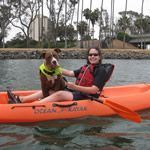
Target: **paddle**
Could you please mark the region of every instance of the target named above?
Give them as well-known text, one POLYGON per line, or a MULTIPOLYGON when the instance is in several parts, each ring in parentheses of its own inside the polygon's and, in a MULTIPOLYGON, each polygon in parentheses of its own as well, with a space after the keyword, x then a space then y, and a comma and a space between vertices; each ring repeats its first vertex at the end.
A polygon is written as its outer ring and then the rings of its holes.
POLYGON ((134 122, 139 123, 141 122, 141 117, 135 112, 126 107, 114 102, 113 102, 109 100, 102 100, 98 98, 96 98, 92 96, 88 96, 90 99, 96 101, 105 105, 109 107, 115 111, 120 117, 121 115, 121 117, 134 122))

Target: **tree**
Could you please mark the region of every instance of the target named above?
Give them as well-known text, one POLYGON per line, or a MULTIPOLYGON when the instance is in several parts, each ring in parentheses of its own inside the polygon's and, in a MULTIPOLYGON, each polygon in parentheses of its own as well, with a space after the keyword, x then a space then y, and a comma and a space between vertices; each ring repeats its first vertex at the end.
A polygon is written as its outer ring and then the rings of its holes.
POLYGON ((143 21, 142 23, 143 19, 143 10, 144 0, 142 0, 141 9, 141 16, 140 14, 141 18, 140 16, 141 22, 141 27, 140 31, 141 39, 141 49, 145 47, 142 46, 144 46, 142 41, 143 41, 142 37, 143 33, 142 27, 143 25, 143 21))
POLYGON ((122 31, 123 32, 128 28, 130 28, 130 20, 127 16, 123 16, 118 20, 117 24, 118 26, 118 30, 122 31))
MULTIPOLYGON (((66 29, 67 33, 66 35, 68 36, 66 37, 68 41, 74 41, 75 40, 75 36, 76 32, 73 26, 73 25, 70 24, 66 26, 67 31, 66 29)), ((60 41, 64 41, 65 39, 65 26, 63 22, 60 22, 60 23, 57 30, 58 30, 58 36, 60 40, 60 41)))
POLYGON ((92 24, 93 30, 93 39, 94 37, 94 26, 96 22, 97 21, 98 21, 100 14, 100 13, 99 9, 95 9, 92 13, 91 11, 90 18, 90 20, 92 24))
POLYGON ((60 1, 59 3, 59 7, 57 13, 56 11, 56 7, 55 9, 56 5, 55 0, 47 0, 46 3, 47 7, 49 11, 49 20, 50 20, 49 24, 48 39, 50 42, 54 42, 55 47, 56 45, 57 31, 58 23, 61 11, 62 11, 62 7, 63 7, 64 0, 60 1))
POLYGON ((109 16, 107 10, 103 10, 102 12, 102 16, 101 29, 102 27, 101 32, 103 32, 103 36, 101 37, 105 38, 109 36, 109 29, 110 31, 109 26, 109 16))
MULTIPOLYGON (((128 18, 126 17, 126 12, 127 12, 127 3, 129 2, 126 0, 126 3, 125 3, 125 15, 124 15, 124 19, 125 19, 124 21, 126 20, 127 22, 126 23, 128 23, 128 19, 125 18, 128 18)), ((125 48, 126 34, 124 34, 124 38, 123 38, 123 48, 125 48)), ((124 28, 124 33, 125 33, 126 30, 127 28, 127 26, 124 26, 125 28, 124 28)), ((125 23, 125 22, 124 23, 125 23)))
POLYGON ((117 24, 119 27, 119 32, 122 31, 120 32, 124 32, 123 49, 124 47, 125 49, 125 44, 126 38, 125 40, 126 36, 126 33, 125 35, 126 30, 130 28, 131 26, 131 21, 129 17, 127 15, 127 2, 129 1, 126 0, 125 5, 125 11, 123 12, 118 13, 123 16, 122 17, 122 18, 119 19, 117 24))
POLYGON ((32 22, 36 19, 38 12, 41 6, 38 5, 41 0, 10 0, 10 4, 12 8, 13 17, 13 21, 11 23, 14 27, 19 28, 23 33, 26 39, 27 43, 27 47, 29 47, 30 42, 29 44, 30 38, 29 39, 30 33, 30 31, 32 22))
POLYGON ((110 26, 109 24, 110 28, 109 35, 110 38, 109 39, 110 47, 113 48, 113 42, 111 42, 114 37, 114 8, 115 0, 111 0, 111 8, 110 21, 110 26))
POLYGON ((119 32, 117 35, 117 39, 123 41, 124 39, 124 34, 126 34, 125 37, 126 35, 125 42, 127 42, 131 40, 131 38, 128 34, 123 32, 119 32))
POLYGON ((0 47, 3 47, 4 49, 5 45, 5 38, 7 35, 7 30, 9 29, 8 26, 10 24, 11 14, 11 10, 10 12, 11 9, 7 2, 5 3, 4 4, 4 0, 3 3, 0 3, 0 47))
POLYGON ((89 8, 86 8, 85 10, 84 8, 83 15, 87 21, 90 19, 91 11, 89 8))
POLYGON ((81 39, 85 39, 87 30, 88 28, 88 24, 84 21, 80 21, 82 22, 79 22, 77 26, 77 30, 79 33, 81 37, 81 39))
MULTIPOLYGON (((20 31, 19 33, 17 33, 15 37, 9 41, 7 41, 6 46, 12 48, 22 48, 26 47, 26 39, 22 34, 20 31)), ((37 47, 38 43, 37 41, 31 40, 30 43, 30 47, 33 48, 37 47)))
MULTIPOLYGON (((87 21, 87 25, 89 20, 90 20, 91 10, 88 8, 87 8, 83 10, 83 15, 87 21)), ((87 29, 88 30, 87 32, 89 35, 89 30, 87 29)))
POLYGON ((73 25, 69 24, 67 27, 67 33, 68 41, 72 41, 70 42, 74 41, 77 33, 78 32, 74 29, 73 25))
POLYGON ((142 26, 143 30, 144 35, 145 34, 150 33, 150 16, 144 16, 142 23, 143 28, 142 26))
MULTIPOLYGON (((140 16, 138 13, 130 10, 131 11, 127 11, 126 14, 126 16, 129 18, 130 22, 130 27, 128 27, 130 30, 132 34, 137 34, 138 32, 138 31, 135 25, 135 22, 140 16)), ((126 12, 121 12, 124 13, 126 12)))
POLYGON ((101 48, 101 44, 102 34, 102 29, 103 21, 102 17, 103 7, 103 0, 101 2, 101 7, 99 19, 99 36, 100 46, 101 48))
POLYGON ((70 0, 71 4, 70 7, 73 7, 71 20, 71 24, 72 24, 75 10, 76 3, 77 5, 79 2, 79 0, 70 0))
MULTIPOLYGON (((93 13, 90 9, 86 8, 88 9, 84 9, 83 14, 87 21, 89 21, 87 20, 91 21, 93 29, 94 31, 94 26, 96 22, 97 21, 98 21, 100 14, 100 12, 98 8, 93 11, 93 13)), ((94 33, 93 36, 94 38, 94 33)), ((90 30, 90 29, 89 28, 89 30, 90 30)), ((88 31, 88 33, 89 33, 89 32, 88 31)))
POLYGON ((50 21, 49 28, 48 40, 55 43, 55 47, 57 45, 57 41, 56 41, 58 34, 58 30, 60 22, 62 25, 62 23, 67 25, 67 23, 70 19, 71 21, 72 11, 74 9, 75 5, 78 1, 79 0, 71 0, 67 1, 63 0, 47 0, 46 3, 47 7, 49 11, 49 17, 50 21), (67 11, 65 15, 64 14, 64 8, 66 7, 67 7, 67 11), (65 2, 67 2, 66 6, 65 3, 65 2), (65 5, 65 7, 63 6, 65 5))

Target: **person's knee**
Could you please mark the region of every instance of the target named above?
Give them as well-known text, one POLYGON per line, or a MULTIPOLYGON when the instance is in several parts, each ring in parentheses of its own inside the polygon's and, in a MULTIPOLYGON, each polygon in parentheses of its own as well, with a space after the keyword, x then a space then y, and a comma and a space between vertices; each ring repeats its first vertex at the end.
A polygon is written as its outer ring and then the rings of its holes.
POLYGON ((72 100, 73 97, 71 93, 70 92, 62 91, 57 91, 59 92, 55 93, 55 96, 57 100, 62 100, 60 101, 68 100, 72 100))
POLYGON ((63 97, 64 95, 64 91, 57 91, 59 92, 55 93, 55 96, 59 98, 63 97))

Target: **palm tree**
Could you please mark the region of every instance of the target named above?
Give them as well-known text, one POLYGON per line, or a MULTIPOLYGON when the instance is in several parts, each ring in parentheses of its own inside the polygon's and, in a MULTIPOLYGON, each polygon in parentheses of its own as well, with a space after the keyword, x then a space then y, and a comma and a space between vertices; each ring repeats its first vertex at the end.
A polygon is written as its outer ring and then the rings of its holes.
POLYGON ((97 21, 98 21, 100 13, 99 9, 95 9, 92 13, 91 11, 90 20, 92 24, 93 32, 93 40, 94 38, 94 26, 96 22, 97 21))
MULTIPOLYGON (((80 0, 78 0, 78 4, 77 15, 77 24, 78 26, 79 18, 79 12, 80 0)), ((77 41, 78 39, 78 32, 77 34, 77 41)))
POLYGON ((81 20, 82 22, 82 18, 83 14, 82 16, 83 8, 84 0, 82 0, 82 4, 81 11, 81 20))
POLYGON ((74 15, 75 9, 76 4, 79 3, 79 0, 70 0, 70 1, 73 6, 73 10, 71 20, 71 26, 72 24, 74 15))
MULTIPOLYGON (((92 0, 90 0, 90 9, 88 8, 84 9, 83 14, 85 17, 88 23, 88 27, 87 36, 89 39, 90 27, 90 18, 91 14, 92 10, 91 12, 92 4, 92 0)), ((88 42, 88 48, 89 46, 89 40, 88 42)))
POLYGON ((88 26, 87 22, 83 21, 80 21, 77 26, 77 30, 79 33, 81 37, 81 39, 85 38, 86 37, 86 33, 88 26))
MULTIPOLYGON (((112 38, 114 38, 114 10, 115 0, 113 0, 112 3, 112 29, 111 27, 112 33, 112 38)), ((112 44, 113 44, 113 43, 112 42, 112 44)), ((113 48, 113 45, 112 46, 113 48)))
MULTIPOLYGON (((125 32, 126 28, 125 26, 124 31, 123 44, 123 48, 125 48, 125 44, 126 36, 125 32)), ((124 16, 126 19, 127 6, 127 2, 129 1, 126 0, 125 7, 125 11, 124 16)), ((125 24, 127 23, 125 22, 124 22, 125 24)))
MULTIPOLYGON (((85 10, 84 8, 83 15, 87 21, 88 26, 87 31, 87 36, 86 36, 89 40, 89 25, 88 21, 90 21, 91 10, 88 8, 86 8, 85 10)), ((89 41, 87 46, 88 48, 89 46, 89 41)))
POLYGON ((103 0, 101 2, 100 14, 99 23, 99 40, 100 44, 99 42, 100 46, 101 48, 101 43, 102 29, 102 21, 103 23, 102 19, 103 7, 103 0))
MULTIPOLYGON (((87 9, 84 10, 83 13, 86 19, 89 20, 89 25, 90 27, 90 23, 91 21, 93 32, 93 39, 94 37, 94 26, 96 22, 97 21, 98 21, 100 13, 99 9, 98 8, 93 11, 92 11, 87 8, 87 9)), ((90 28, 89 26, 88 35, 89 35, 90 28)))
POLYGON ((111 0, 111 11, 110 24, 110 40, 111 46, 109 47, 113 47, 113 42, 111 42, 111 40, 114 36, 114 31, 113 33, 114 28, 113 30, 114 22, 114 6, 115 0, 111 0))
POLYGON ((41 1, 41 10, 42 8, 41 12, 42 14, 41 18, 42 16, 41 21, 41 39, 42 43, 41 44, 43 48, 43 39, 44 41, 43 36, 43 1, 41 1))
POLYGON ((65 48, 67 48, 67 28, 66 24, 67 20, 67 0, 65 0, 65 48))
MULTIPOLYGON (((41 27, 40 22, 40 10, 39 8, 38 15, 38 40, 40 48, 41 46, 41 30, 39 29, 41 29, 40 25, 41 27)), ((38 1, 38 7, 40 7, 40 3, 42 2, 38 1)))
MULTIPOLYGON (((90 12, 92 12, 92 0, 90 0, 90 12)), ((89 27, 88 34, 89 36, 90 28, 90 18, 89 20, 89 27)), ((91 14, 90 15, 91 17, 91 14)))
MULTIPOLYGON (((81 21, 82 23, 82 18, 83 14, 82 16, 83 9, 83 6, 84 0, 82 0, 81 15, 81 21)), ((83 36, 81 36, 81 39, 80 48, 83 48, 83 36)), ((83 29, 81 25, 81 33, 83 29)), ((77 32, 77 34, 78 34, 78 33, 77 32)))
POLYGON ((141 18, 140 16, 141 26, 140 30, 141 38, 141 49, 143 49, 144 48, 142 36, 143 34, 143 20, 142 22, 143 18, 143 10, 144 0, 142 0, 141 11, 141 18))

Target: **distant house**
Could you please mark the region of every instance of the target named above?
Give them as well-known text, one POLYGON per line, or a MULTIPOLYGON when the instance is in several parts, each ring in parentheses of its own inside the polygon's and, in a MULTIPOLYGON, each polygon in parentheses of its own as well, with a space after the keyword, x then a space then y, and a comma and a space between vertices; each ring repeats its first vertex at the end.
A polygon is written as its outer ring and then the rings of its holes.
POLYGON ((150 49, 150 34, 144 34, 140 35, 130 35, 132 39, 128 42, 130 43, 138 47, 138 48, 149 49, 150 49))
POLYGON ((47 36, 48 30, 48 17, 44 16, 43 17, 43 27, 42 24, 42 17, 41 16, 37 16, 35 20, 33 21, 35 22, 32 22, 30 30, 30 35, 29 33, 30 38, 34 39, 32 40, 40 41, 42 39, 42 35, 43 35, 47 36))

